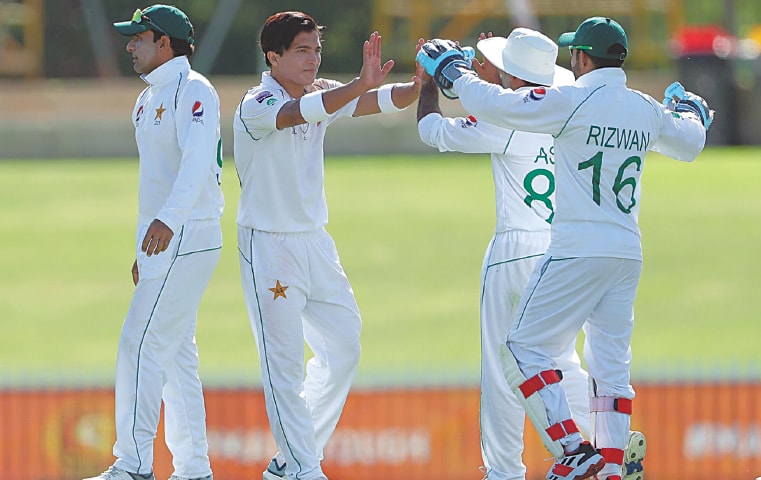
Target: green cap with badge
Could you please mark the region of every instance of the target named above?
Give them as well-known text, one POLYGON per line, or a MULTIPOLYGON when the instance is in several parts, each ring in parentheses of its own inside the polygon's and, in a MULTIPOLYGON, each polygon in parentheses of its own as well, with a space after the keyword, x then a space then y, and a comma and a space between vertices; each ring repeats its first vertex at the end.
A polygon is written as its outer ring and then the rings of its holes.
POLYGON ((609 18, 603 17, 592 17, 581 23, 575 32, 568 32, 561 35, 558 40, 558 46, 587 51, 590 56, 607 59, 613 59, 624 60, 628 54, 628 46, 626 33, 619 23, 609 18), (617 44, 621 46, 617 48, 612 48, 617 44))
POLYGON ((173 38, 187 41, 193 45, 193 27, 187 16, 179 9, 173 6, 157 4, 142 10, 138 9, 135 11, 131 20, 123 22, 119 22, 112 24, 121 35, 130 36, 149 30, 153 30, 173 38))

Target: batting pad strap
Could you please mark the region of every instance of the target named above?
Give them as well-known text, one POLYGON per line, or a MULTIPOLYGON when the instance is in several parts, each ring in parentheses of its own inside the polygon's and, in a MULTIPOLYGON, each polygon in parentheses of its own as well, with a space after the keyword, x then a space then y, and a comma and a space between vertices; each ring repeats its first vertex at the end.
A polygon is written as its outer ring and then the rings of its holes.
POLYGON ((605 462, 619 465, 623 465, 624 455, 624 449, 606 448, 600 448, 599 451, 600 455, 604 458, 605 462))
POLYGON ((559 441, 551 439, 547 432, 549 425, 546 407, 540 395, 532 395, 526 398, 520 388, 526 381, 525 377, 518 366, 517 361, 510 350, 504 342, 500 347, 500 359, 505 377, 510 388, 517 400, 524 408, 531 422, 534 426, 542 442, 547 449, 554 457, 559 459, 564 457, 565 453, 563 447, 559 441))
POLYGON ((552 384, 559 383, 561 378, 556 370, 545 370, 528 379, 523 383, 519 387, 525 398, 527 398, 548 385, 552 384))
POLYGON ((632 399, 604 396, 602 397, 592 397, 590 400, 590 412, 615 412, 632 415, 633 407, 633 403, 632 399))
POLYGON ((403 111, 406 108, 400 108, 396 106, 393 102, 392 97, 392 90, 396 84, 383 84, 377 91, 378 104, 379 108, 382 113, 391 113, 403 111))
POLYGON ((579 429, 575 422, 571 419, 568 419, 561 422, 555 424, 546 429, 547 433, 552 440, 558 440, 573 433, 579 433, 579 429))
POLYGON ((300 98, 299 105, 301 115, 307 123, 312 124, 327 120, 330 117, 325 108, 322 96, 324 92, 320 91, 317 91, 306 94, 300 98))

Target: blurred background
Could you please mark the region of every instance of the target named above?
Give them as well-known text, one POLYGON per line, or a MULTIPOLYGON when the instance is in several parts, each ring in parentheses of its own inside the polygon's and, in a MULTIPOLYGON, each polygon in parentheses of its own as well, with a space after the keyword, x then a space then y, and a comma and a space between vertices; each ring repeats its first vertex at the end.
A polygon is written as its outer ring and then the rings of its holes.
MULTIPOLYGON (((757 129, 761 107, 761 61, 758 56, 761 39, 761 3, 757 0, 420 0, 327 0, 319 2, 284 2, 276 0, 177 0, 176 5, 188 13, 196 29, 197 48, 193 68, 213 78, 222 98, 224 127, 231 125, 231 113, 247 87, 255 83, 265 66, 258 47, 259 28, 269 14, 284 9, 307 9, 326 29, 321 73, 351 79, 361 65, 360 45, 372 30, 378 29, 384 37, 384 55, 398 62, 392 75, 406 80, 414 71, 414 45, 418 37, 454 38, 465 44, 474 45, 481 31, 505 36, 515 25, 537 28, 555 38, 564 31, 572 31, 587 16, 600 14, 615 17, 628 32, 631 52, 625 66, 633 86, 657 97, 674 78, 680 79, 688 88, 707 98, 719 113, 708 137, 709 145, 761 144, 757 129)), ((127 0, 0 0, 0 143, 3 156, 31 157, 132 155, 135 151, 128 134, 131 127, 123 106, 140 86, 124 48, 127 40, 116 33, 110 23, 128 19, 134 9, 145 4, 127 0), (93 133, 87 149, 81 149, 72 123, 93 133), (45 142, 34 141, 37 132, 45 132, 45 142)), ((363 153, 425 150, 411 130, 392 125, 387 136, 398 141, 349 142, 359 133, 350 127, 336 129, 337 141, 331 142, 329 153, 363 153)), ((558 62, 568 66, 568 51, 562 48, 558 62)), ((231 147, 231 135, 224 135, 226 146, 231 147)))
MULTIPOLYGON (((697 265, 707 257, 723 258, 712 248, 743 254, 743 259, 719 260, 756 273, 731 279, 744 287, 738 316, 756 326, 741 332, 746 350, 760 334, 750 304, 757 286, 758 185, 746 165, 761 157, 761 0, 325 0, 318 2, 279 0, 177 0, 172 3, 187 13, 195 27, 197 48, 191 65, 209 77, 220 94, 226 173, 226 252, 203 305, 232 301, 239 330, 221 331, 199 324, 199 337, 228 338, 221 356, 201 360, 206 386, 210 452, 217 479, 257 478, 275 451, 255 374, 258 364, 237 285, 234 228, 237 186, 231 165, 233 112, 243 94, 266 68, 258 44, 259 28, 271 13, 303 9, 325 26, 321 76, 349 80, 361 69, 361 44, 374 29, 383 34, 383 57, 396 60, 391 81, 407 81, 414 73, 414 46, 418 38, 449 38, 474 46, 481 31, 506 36, 513 27, 530 26, 556 38, 590 16, 611 16, 621 23, 629 35, 630 56, 624 65, 631 86, 660 99, 664 88, 675 79, 705 98, 718 113, 707 137, 711 158, 742 157, 733 164, 748 185, 733 189, 753 197, 740 202, 706 203, 705 219, 719 219, 734 213, 751 226, 735 237, 748 243, 734 249, 728 238, 686 234, 679 214, 666 218, 658 230, 673 228, 667 253, 651 252, 654 262, 676 271, 673 283, 642 283, 640 296, 659 301, 660 319, 686 323, 667 331, 685 344, 673 348, 683 363, 651 363, 645 374, 633 372, 637 396, 633 426, 648 434, 647 480, 737 480, 761 477, 761 379, 757 357, 738 347, 737 358, 751 365, 719 364, 689 343, 699 336, 733 348, 721 325, 732 318, 709 314, 710 329, 693 322, 687 305, 670 297, 687 275, 674 253, 698 243, 697 236, 710 245, 684 261, 697 265)), ((0 342, 0 477, 16 480, 61 480, 93 475, 110 465, 113 440, 112 373, 119 323, 128 302, 128 285, 111 280, 127 271, 114 261, 114 250, 130 265, 137 151, 129 114, 144 83, 134 74, 124 38, 111 27, 150 3, 121 0, 0 0, 0 183, 0 209, 8 242, 0 266, 6 290, 0 294, 0 322, 25 343, 0 342), (42 280, 21 309, 10 298, 22 279, 14 273, 30 264, 23 245, 49 256, 41 275, 56 276, 57 282, 42 280), (78 284, 77 261, 64 246, 67 241, 87 250, 88 258, 111 277, 78 284), (57 366, 43 363, 57 352, 35 355, 37 343, 53 348, 87 336, 97 340, 73 352, 62 346, 57 366), (33 199, 49 199, 56 224, 39 225, 26 214, 33 199), (85 333, 67 331, 66 319, 80 313, 107 318, 110 330, 94 322, 85 333), (107 194, 125 199, 124 204, 92 205, 93 182, 83 172, 98 175, 107 194), (76 215, 95 207, 95 228, 76 215), (77 299, 77 306, 64 311, 57 296, 77 299), (7 193, 2 188, 18 184, 30 197, 7 193), (50 323, 36 323, 32 306, 50 323), (115 231, 122 244, 100 236, 115 231)), ((480 479, 477 304, 467 310, 467 349, 438 344, 446 322, 424 324, 419 350, 439 348, 441 356, 427 363, 405 358, 410 326, 403 314, 387 332, 367 321, 362 363, 388 366, 387 372, 362 367, 337 432, 326 450, 326 472, 333 479, 421 476, 449 479, 480 479)), ((477 229, 474 245, 454 250, 448 266, 456 271, 458 258, 470 268, 468 300, 477 286, 481 255, 494 221, 486 155, 472 191, 437 192, 435 183, 411 189, 413 197, 404 200, 404 179, 391 176, 396 171, 413 178, 431 167, 405 170, 411 159, 436 163, 437 172, 451 169, 463 185, 472 171, 456 170, 418 140, 414 107, 401 113, 333 124, 325 148, 330 167, 331 228, 353 279, 363 313, 395 309, 396 300, 356 286, 383 276, 389 256, 360 248, 363 233, 388 241, 394 237, 391 226, 366 224, 359 229, 341 218, 368 217, 370 206, 354 199, 388 179, 388 192, 377 203, 407 202, 398 212, 422 208, 442 209, 436 240, 477 229), (469 194, 482 200, 483 219, 468 209, 469 194), (356 180, 355 168, 374 176, 366 185, 356 180), (373 257, 366 273, 351 260, 373 257), (404 159, 387 166, 395 154, 404 159)), ((528 427, 525 459, 531 479, 544 478, 549 456, 528 427)), ((688 199, 664 197, 663 205, 686 204, 701 198, 730 198, 717 175, 717 180, 688 199)), ((419 307, 443 318, 457 294, 441 291, 419 307)), ((156 444, 156 475, 169 476, 172 464, 159 432, 156 444)), ((721 306, 720 291, 736 289, 725 277, 702 294, 721 306)), ((389 267, 387 284, 417 268, 411 263, 389 267)), ((666 326, 639 326, 653 346, 675 338, 650 334, 666 326)), ((445 114, 460 114, 459 102, 442 102, 445 114)), ((561 48, 558 64, 569 66, 568 51, 561 48)), ((448 270, 428 282, 453 281, 448 270)), ((410 256, 425 259, 425 251, 417 245, 410 256)), ((674 185, 690 175, 675 169, 674 185)), ((688 212, 700 216, 702 203, 688 212)), ((213 309, 202 305, 202 317, 213 309)), ((692 223, 711 221, 690 217, 692 223)))

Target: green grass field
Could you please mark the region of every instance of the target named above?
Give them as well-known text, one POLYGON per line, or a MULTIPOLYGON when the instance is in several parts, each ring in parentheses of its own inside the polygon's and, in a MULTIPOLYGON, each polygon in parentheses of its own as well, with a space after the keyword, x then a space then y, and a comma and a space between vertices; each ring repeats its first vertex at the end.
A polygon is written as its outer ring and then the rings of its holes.
MULTIPOLYGON (((482 255, 493 230, 494 213, 491 171, 487 156, 434 155, 421 157, 330 158, 326 165, 326 188, 331 215, 328 228, 334 237, 363 314, 363 349, 359 379, 361 383, 421 381, 477 383, 479 372, 478 282, 482 255)), ((135 160, 96 160, 32 160, 0 162, 0 203, 4 215, 0 227, 0 314, 3 328, 0 338, 0 381, 104 382, 112 378, 119 330, 130 299, 138 168, 135 160)), ((641 215, 645 262, 636 305, 636 324, 633 341, 635 378, 661 377, 683 369, 689 376, 759 374, 750 366, 761 364, 757 297, 761 283, 761 204, 761 150, 749 148, 711 148, 692 165, 649 155, 644 176, 641 215)), ((227 159, 224 184, 227 206, 224 218, 225 248, 200 310, 198 340, 205 383, 254 383, 259 377, 259 366, 240 287, 235 232, 238 186, 232 161, 227 159)))

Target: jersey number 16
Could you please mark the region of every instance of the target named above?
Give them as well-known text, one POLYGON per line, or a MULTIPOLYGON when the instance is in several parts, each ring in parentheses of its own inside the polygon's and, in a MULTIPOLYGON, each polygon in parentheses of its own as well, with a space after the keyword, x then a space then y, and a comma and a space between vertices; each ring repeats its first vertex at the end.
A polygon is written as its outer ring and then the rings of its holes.
MULTIPOLYGON (((626 168, 633 164, 636 165, 636 170, 641 171, 642 158, 635 156, 630 156, 620 165, 612 190, 616 197, 616 204, 621 211, 627 214, 631 213, 631 209, 636 205, 635 195, 637 183, 636 179, 630 176, 624 177, 626 168), (631 187, 631 195, 628 201, 628 205, 624 205, 621 201, 619 194, 626 186, 631 187)), ((578 170, 583 170, 592 167, 592 199, 597 205, 601 205, 600 179, 602 170, 603 154, 602 150, 591 158, 578 164, 578 170)))

